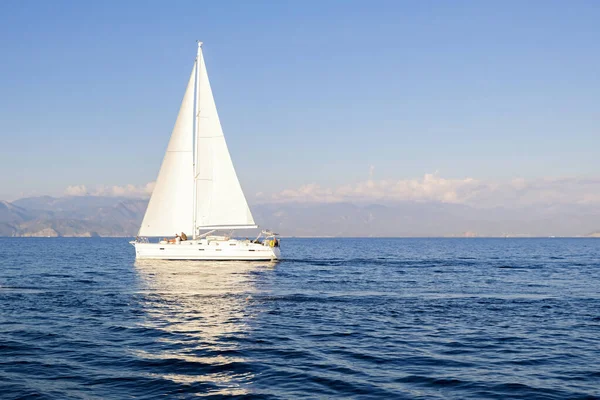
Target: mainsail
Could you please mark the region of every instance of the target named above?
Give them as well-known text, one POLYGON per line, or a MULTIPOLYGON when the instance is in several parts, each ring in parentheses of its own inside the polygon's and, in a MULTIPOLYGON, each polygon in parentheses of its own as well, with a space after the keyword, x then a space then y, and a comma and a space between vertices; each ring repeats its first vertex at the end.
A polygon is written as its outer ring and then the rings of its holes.
POLYGON ((171 235, 181 232, 193 232, 192 212, 193 200, 193 132, 194 110, 194 91, 196 71, 196 63, 191 74, 174 128, 159 172, 158 177, 139 232, 139 236, 156 236, 171 235))
POLYGON ((194 235, 198 229, 235 229, 256 227, 233 166, 222 130, 202 54, 201 48, 199 43, 198 55, 191 74, 172 135, 145 215, 139 231, 139 236, 164 236, 184 231, 194 235))

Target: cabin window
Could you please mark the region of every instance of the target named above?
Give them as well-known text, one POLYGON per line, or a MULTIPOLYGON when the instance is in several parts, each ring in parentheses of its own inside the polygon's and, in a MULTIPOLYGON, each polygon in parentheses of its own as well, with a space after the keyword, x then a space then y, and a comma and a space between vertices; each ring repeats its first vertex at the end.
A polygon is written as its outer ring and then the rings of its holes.
POLYGON ((236 246, 236 244, 235 243, 231 243, 230 246, 236 246))
POLYGON ((256 250, 252 249, 247 250, 253 252, 256 250))
POLYGON ((216 251, 222 251, 222 249, 216 249, 216 251))
POLYGON ((159 248, 159 250, 164 250, 166 248, 159 248))

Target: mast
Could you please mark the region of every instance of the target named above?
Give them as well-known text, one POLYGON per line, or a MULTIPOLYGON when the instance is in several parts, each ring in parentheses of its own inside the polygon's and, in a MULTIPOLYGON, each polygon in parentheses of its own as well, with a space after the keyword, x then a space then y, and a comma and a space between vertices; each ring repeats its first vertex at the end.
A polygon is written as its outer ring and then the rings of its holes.
POLYGON ((196 150, 196 144, 198 140, 199 124, 199 92, 200 94, 199 86, 200 82, 199 78, 200 64, 202 55, 201 50, 202 42, 197 40, 198 47, 197 52, 195 72, 194 112, 193 147, 194 145, 193 156, 193 200, 192 204, 193 210, 193 239, 197 239, 197 182, 198 172, 197 174, 198 153, 196 150))

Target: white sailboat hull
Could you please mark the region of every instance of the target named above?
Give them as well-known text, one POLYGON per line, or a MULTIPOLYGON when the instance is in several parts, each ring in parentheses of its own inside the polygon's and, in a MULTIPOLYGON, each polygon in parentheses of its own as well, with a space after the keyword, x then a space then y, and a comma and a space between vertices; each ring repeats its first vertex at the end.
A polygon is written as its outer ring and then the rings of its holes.
POLYGON ((268 240, 264 243, 253 243, 249 241, 238 240, 232 239, 233 240, 221 241, 192 240, 176 243, 160 243, 130 242, 135 246, 136 252, 136 259, 186 260, 234 260, 263 261, 276 260, 280 258, 280 251, 279 247, 271 247, 268 240))

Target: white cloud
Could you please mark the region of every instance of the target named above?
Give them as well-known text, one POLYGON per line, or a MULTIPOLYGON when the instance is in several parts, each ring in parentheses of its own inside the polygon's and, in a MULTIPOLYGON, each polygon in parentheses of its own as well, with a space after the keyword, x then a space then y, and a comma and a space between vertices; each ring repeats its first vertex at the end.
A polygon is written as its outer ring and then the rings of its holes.
POLYGON ((87 189, 85 185, 77 185, 73 186, 68 186, 65 191, 65 194, 69 196, 81 196, 88 195, 88 193, 87 189))
POLYGON ((84 196, 88 195, 95 196, 124 197, 149 197, 154 188, 155 182, 150 182, 146 184, 138 186, 130 184, 121 186, 115 185, 111 186, 99 185, 93 189, 89 189, 84 185, 68 186, 64 193, 69 196, 84 196))
POLYGON ((287 189, 275 194, 261 196, 261 202, 323 202, 327 203, 348 201, 349 202, 367 202, 424 201, 463 204, 481 207, 510 206, 525 206, 539 204, 600 204, 600 179, 564 178, 548 178, 528 180, 520 177, 509 181, 484 181, 471 178, 455 179, 445 179, 435 173, 425 175, 421 178, 398 180, 371 180, 329 188, 312 183, 293 189, 287 189))

